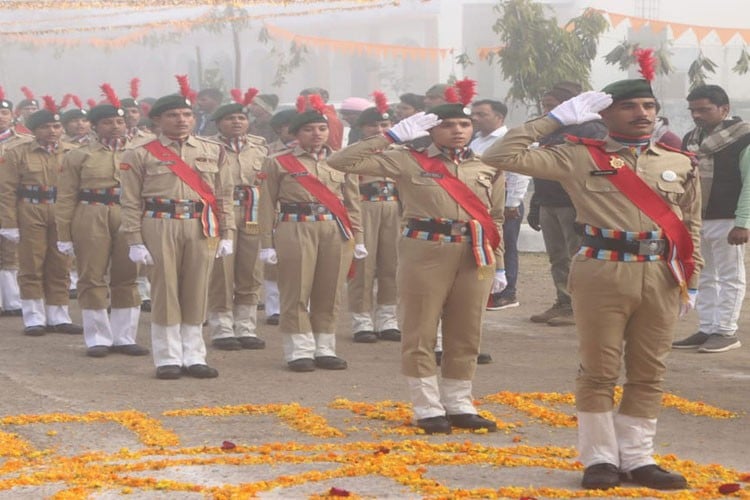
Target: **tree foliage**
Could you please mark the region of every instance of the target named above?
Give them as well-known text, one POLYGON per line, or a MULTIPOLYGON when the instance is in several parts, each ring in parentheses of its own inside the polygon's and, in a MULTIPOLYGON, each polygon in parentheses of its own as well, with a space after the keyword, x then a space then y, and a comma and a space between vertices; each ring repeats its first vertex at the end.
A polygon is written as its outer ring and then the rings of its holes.
POLYGON ((576 81, 589 88, 591 65, 596 55, 599 37, 609 25, 601 14, 593 10, 588 10, 578 17, 571 19, 565 27, 560 27, 556 18, 548 13, 550 8, 532 0, 507 0, 494 7, 499 16, 492 29, 498 34, 503 48, 496 54, 490 56, 490 62, 497 60, 503 74, 511 83, 507 98, 539 107, 542 95, 557 82, 564 81, 576 81))
MULTIPOLYGON (((610 65, 616 65, 621 70, 626 70, 630 67, 637 64, 637 59, 635 53, 640 47, 640 43, 632 43, 626 40, 624 40, 604 56, 605 62, 610 65)), ((675 70, 671 62, 672 53, 667 45, 663 45, 654 50, 654 56, 656 60, 656 74, 667 75, 675 70)))

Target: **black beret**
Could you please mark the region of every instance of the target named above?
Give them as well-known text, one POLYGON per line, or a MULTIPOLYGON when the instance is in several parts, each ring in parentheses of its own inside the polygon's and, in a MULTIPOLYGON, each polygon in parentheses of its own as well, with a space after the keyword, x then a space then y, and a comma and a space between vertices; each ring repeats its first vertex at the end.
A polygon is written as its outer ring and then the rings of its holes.
POLYGON ((412 93, 406 93, 400 96, 400 101, 414 108, 419 111, 424 110, 424 96, 412 93))
POLYGON ((34 99, 24 99, 18 103, 17 107, 19 108, 23 108, 29 106, 39 106, 39 104, 38 100, 34 99))
POLYGON ((371 107, 364 110, 359 116, 356 121, 356 126, 360 126, 377 123, 382 121, 387 120, 393 121, 393 115, 390 109, 385 112, 386 113, 382 113, 375 107, 371 107))
POLYGON ((66 124, 75 119, 83 118, 87 118, 87 113, 85 110, 78 108, 73 108, 75 109, 68 110, 62 113, 61 118, 61 123, 66 124))
POLYGON ((100 120, 105 118, 120 117, 124 117, 126 112, 121 108, 117 108, 110 104, 101 104, 94 107, 89 111, 88 116, 89 120, 92 124, 96 124, 100 120))
POLYGON ((459 103, 445 103, 432 108, 427 112, 437 115, 439 119, 462 118, 471 118, 471 108, 459 103))
POLYGON ((297 115, 296 109, 285 109, 274 114, 270 121, 270 126, 275 129, 279 129, 281 127, 285 125, 289 125, 293 117, 297 115))
POLYGON ((4 109, 11 110, 12 112, 13 107, 13 103, 10 101, 6 99, 0 99, 0 109, 4 109))
POLYGON ((289 133, 296 134, 299 130, 299 129, 305 125, 313 123, 327 123, 328 119, 323 115, 313 110, 309 110, 292 117, 289 127, 289 133))
POLYGON ((125 98, 120 100, 121 108, 126 108, 139 107, 139 104, 137 100, 133 98, 125 98))
POLYGON ((179 94, 173 94, 161 97, 155 101, 149 112, 149 117, 152 118, 159 116, 166 111, 177 109, 188 108, 192 109, 192 104, 190 100, 179 94))
POLYGON ((211 116, 211 120, 218 122, 225 117, 231 114, 237 113, 248 114, 248 109, 241 104, 236 102, 223 105, 216 109, 211 116))
POLYGON ((613 102, 621 100, 636 98, 655 98, 649 81, 642 79, 629 79, 617 81, 606 86, 601 91, 611 95, 613 102))
POLYGON ((35 112, 28 116, 25 125, 32 131, 39 127, 48 123, 61 122, 61 115, 57 113, 53 113, 46 109, 42 109, 35 112))

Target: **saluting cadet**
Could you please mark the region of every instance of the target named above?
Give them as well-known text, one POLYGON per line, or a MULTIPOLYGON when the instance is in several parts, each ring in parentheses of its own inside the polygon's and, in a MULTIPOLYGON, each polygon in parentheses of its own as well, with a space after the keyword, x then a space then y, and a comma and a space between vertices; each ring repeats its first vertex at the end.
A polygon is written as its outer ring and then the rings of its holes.
POLYGON ((482 320, 487 296, 492 289, 502 289, 505 285, 500 237, 504 207, 504 177, 478 158, 468 147, 472 134, 471 110, 467 106, 474 94, 474 82, 464 79, 459 85, 462 103, 458 103, 455 88, 447 91, 447 103, 404 119, 383 135, 378 135, 349 147, 331 157, 328 163, 334 168, 353 174, 380 176, 395 179, 406 225, 398 245, 398 270, 399 316, 402 333, 402 372, 407 378, 416 424, 427 433, 450 433, 452 426, 462 428, 496 430, 495 423, 478 415, 473 403, 472 384, 480 342, 482 320), (442 379, 439 384, 434 352, 438 323, 442 319, 443 336, 442 379), (423 150, 387 147, 394 142, 403 143, 430 135, 431 145, 423 150))
MULTIPOLYGON (((0 316, 21 316, 22 312, 21 308, 20 293, 17 280, 18 266, 17 244, 5 238, 0 238, 0 281, 1 309, 0 316)), ((5 152, 16 145, 33 140, 32 136, 18 133, 13 126, 14 119, 13 114, 13 103, 5 98, 4 90, 0 85, 0 169, 5 168, 4 163, 5 152)))
POLYGON ((63 130, 56 104, 50 96, 44 96, 45 108, 30 115, 25 123, 34 135, 34 140, 20 144, 6 152, 4 164, 0 174, 0 236, 18 244, 19 264, 19 281, 25 335, 42 336, 47 331, 80 335, 82 328, 72 323, 68 310, 69 298, 68 294, 69 282, 70 258, 57 250, 57 233, 55 221, 55 205, 57 194, 57 182, 64 154, 74 148, 70 145, 60 141, 63 130))
POLYGON ((267 156, 266 142, 263 138, 248 134, 249 124, 248 116, 249 108, 258 91, 251 88, 244 95, 237 89, 232 89, 232 96, 235 102, 221 106, 212 115, 220 134, 212 138, 224 146, 234 187, 234 204, 236 233, 234 253, 217 260, 209 282, 208 320, 213 346, 221 350, 265 349, 265 341, 256 335, 257 315, 262 268, 258 259, 260 247, 260 228, 258 222, 258 212, 261 177, 261 169, 267 156))
MULTIPOLYGON (((349 310, 352 314, 355 343, 372 343, 381 340, 400 341, 401 337, 396 313, 397 295, 396 277, 397 261, 397 243, 400 227, 400 206, 394 180, 384 176, 360 175, 358 180, 361 199, 362 222, 365 246, 369 254, 362 259, 356 259, 354 277, 347 282, 349 310), (374 300, 374 287, 377 280, 377 301, 374 300)), ((377 90, 373 94, 376 106, 365 109, 358 117, 355 125, 364 139, 385 133, 393 124, 393 117, 388 108, 387 97, 377 90)))
POLYGON ((202 324, 206 316, 208 280, 215 258, 232 254, 234 226, 231 174, 223 147, 214 141, 190 135, 195 122, 190 98, 193 94, 185 76, 179 76, 181 94, 164 96, 156 101, 150 111, 150 116, 162 131, 158 138, 127 151, 120 166, 122 190, 122 229, 129 244, 129 257, 133 262, 150 266, 149 275, 152 287, 151 337, 157 379, 175 379, 181 377, 183 366, 188 375, 198 378, 214 378, 219 372, 206 364, 206 349, 202 334, 202 324))
POLYGON ((331 150, 326 144, 329 133, 323 100, 317 94, 309 95, 311 110, 305 111, 307 100, 302 95, 297 101, 298 115, 293 118, 289 128, 299 143, 295 148, 272 157, 265 163, 260 205, 261 259, 267 263, 277 263, 281 306, 280 328, 283 335, 284 358, 291 370, 297 372, 312 371, 316 368, 336 370, 347 368, 346 361, 337 356, 335 329, 346 276, 352 260, 353 241, 357 252, 367 254, 362 241, 357 183, 355 178, 331 169, 326 162, 331 150), (278 204, 280 211, 278 224, 273 224, 278 204))
POLYGON ((128 246, 124 234, 119 231, 121 222, 120 195, 120 159, 128 143, 126 134, 125 113, 112 87, 105 83, 102 87, 109 103, 95 106, 87 115, 93 127, 95 140, 65 155, 59 182, 56 216, 58 235, 57 247, 63 254, 75 255, 79 272, 78 289, 78 300, 82 310, 84 339, 89 357, 105 357, 110 351, 135 356, 147 355, 149 351, 136 343, 141 301, 136 288, 137 265, 128 258, 128 246), (111 319, 106 310, 111 304, 111 319))
POLYGON ((657 489, 676 489, 688 487, 684 477, 658 467, 653 459, 655 431, 663 393, 662 384, 678 315, 694 307, 700 266, 700 191, 696 171, 687 155, 650 140, 658 108, 649 80, 654 75, 651 51, 642 51, 639 57, 645 79, 622 80, 608 85, 600 92, 586 92, 557 105, 549 114, 508 132, 503 140, 492 145, 481 158, 495 167, 560 182, 575 206, 578 223, 584 225, 583 243, 570 268, 569 285, 579 341, 580 365, 576 385, 578 448, 584 468, 582 487, 605 490, 620 485, 622 480, 657 489), (601 118, 610 132, 604 140, 578 138, 561 145, 530 149, 533 143, 567 125, 578 124, 601 118), (614 391, 624 361, 625 373, 622 398, 618 411, 614 412, 614 391))

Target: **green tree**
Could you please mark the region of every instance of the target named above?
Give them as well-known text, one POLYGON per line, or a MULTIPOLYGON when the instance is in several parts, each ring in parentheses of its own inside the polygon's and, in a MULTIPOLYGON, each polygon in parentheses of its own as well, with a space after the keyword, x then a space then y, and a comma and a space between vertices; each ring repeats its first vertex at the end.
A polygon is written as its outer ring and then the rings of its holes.
POLYGON ((556 83, 562 81, 575 81, 586 87, 590 87, 591 64, 596 56, 599 37, 608 27, 606 19, 597 11, 587 10, 581 15, 570 20, 565 27, 561 27, 548 6, 531 0, 507 0, 494 7, 499 16, 492 29, 499 35, 502 48, 490 56, 490 63, 497 61, 505 78, 512 82, 507 98, 535 106, 541 113, 541 96, 556 83))

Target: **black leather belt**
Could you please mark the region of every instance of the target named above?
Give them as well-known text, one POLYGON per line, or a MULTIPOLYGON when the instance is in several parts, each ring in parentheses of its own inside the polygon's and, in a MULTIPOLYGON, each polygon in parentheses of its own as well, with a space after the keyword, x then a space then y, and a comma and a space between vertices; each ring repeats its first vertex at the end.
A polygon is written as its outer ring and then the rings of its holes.
POLYGON ((329 210, 325 205, 317 203, 281 203, 280 210, 283 213, 305 215, 315 215, 330 214, 329 210))
POLYGON ((444 222, 433 220, 407 219, 407 228, 412 230, 421 231, 432 233, 437 233, 449 236, 469 235, 469 228, 466 222, 459 221, 451 222, 444 222))
POLYGON ((57 191, 56 187, 47 187, 42 190, 37 190, 24 187, 19 187, 17 191, 17 195, 22 198, 26 198, 40 200, 50 200, 55 201, 56 199, 57 191))
POLYGON ((582 242, 582 246, 586 246, 601 250, 607 250, 646 256, 655 255, 665 255, 668 248, 667 239, 661 239, 623 240, 586 235, 584 235, 582 242))
POLYGON ((80 190, 78 196, 79 201, 82 201, 90 203, 109 204, 120 204, 120 195, 115 193, 95 193, 95 192, 80 190))
POLYGON ((203 203, 199 201, 178 201, 171 203, 146 201, 143 208, 148 211, 167 213, 173 215, 194 215, 202 212, 204 207, 203 203))
POLYGON ((367 184, 362 184, 359 186, 360 194, 367 197, 392 196, 397 194, 395 183, 389 182, 381 183, 380 181, 367 184))

